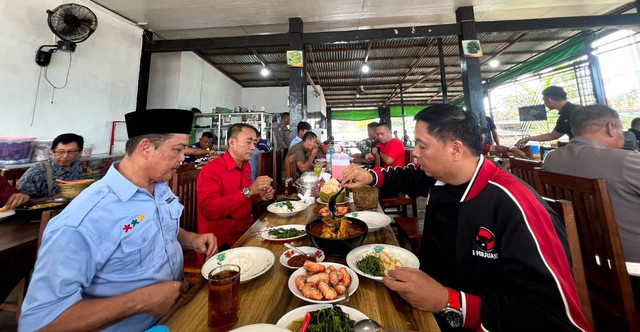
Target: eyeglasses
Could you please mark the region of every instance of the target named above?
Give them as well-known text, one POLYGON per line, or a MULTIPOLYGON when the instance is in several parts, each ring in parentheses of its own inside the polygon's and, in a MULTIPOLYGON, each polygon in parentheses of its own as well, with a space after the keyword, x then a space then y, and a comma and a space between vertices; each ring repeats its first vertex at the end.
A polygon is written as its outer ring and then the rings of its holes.
POLYGON ((54 154, 59 155, 74 155, 80 152, 79 150, 53 150, 54 154))

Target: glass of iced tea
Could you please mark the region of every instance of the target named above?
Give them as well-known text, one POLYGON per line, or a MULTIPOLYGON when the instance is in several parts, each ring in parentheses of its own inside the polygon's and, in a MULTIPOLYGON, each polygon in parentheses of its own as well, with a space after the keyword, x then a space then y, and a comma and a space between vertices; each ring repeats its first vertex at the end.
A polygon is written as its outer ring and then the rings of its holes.
POLYGON ((234 328, 238 322, 239 314, 240 267, 238 265, 228 264, 215 267, 209 274, 208 283, 209 281, 208 310, 208 327, 210 332, 228 331, 234 328))

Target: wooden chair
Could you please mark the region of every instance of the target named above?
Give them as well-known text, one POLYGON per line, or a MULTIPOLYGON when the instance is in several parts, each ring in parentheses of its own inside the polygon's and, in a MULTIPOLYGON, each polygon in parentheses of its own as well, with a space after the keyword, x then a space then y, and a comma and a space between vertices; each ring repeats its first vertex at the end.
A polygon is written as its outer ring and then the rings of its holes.
POLYGON ((532 148, 530 145, 526 145, 528 146, 525 146, 521 149, 520 150, 524 152, 526 155, 528 159, 534 159, 534 156, 532 148))
POLYGON ((412 217, 396 217, 394 219, 397 225, 398 229, 398 239, 400 246, 404 248, 405 244, 405 239, 408 239, 411 247, 411 251, 415 254, 418 255, 419 250, 423 233, 424 225, 424 218, 412 217))
POLYGON ((1 175, 9 182, 11 186, 16 187, 17 187, 19 179, 23 176, 22 175, 29 169, 27 168, 17 168, 19 169, 14 169, 6 170, 2 171, 1 175))
MULTIPOLYGON (((30 281, 30 273, 21 279, 17 286, 18 292, 18 297, 16 303, 9 303, 5 302, 0 304, 0 310, 15 312, 16 316, 16 321, 18 321, 21 313, 21 309, 26 293, 27 287, 30 281)), ((61 210, 48 210, 46 211, 42 212, 37 245, 36 256, 42 241, 43 232, 47 225, 50 220, 61 212, 61 210)))
POLYGON ((553 150, 557 148, 553 147, 550 147, 540 146, 540 159, 543 160, 545 156, 548 152, 553 150))
POLYGON ((296 175, 297 171, 297 167, 296 160, 294 155, 292 155, 285 158, 285 178, 294 178, 296 175))
MULTIPOLYGON (((382 209, 384 213, 396 214, 404 217, 408 217, 408 210, 407 206, 412 204, 412 216, 417 218, 417 198, 412 198, 405 194, 401 193, 396 197, 392 197, 382 198, 382 194, 383 193, 379 192, 379 202, 382 209), (391 209, 392 207, 394 210, 389 211, 386 209, 391 209)), ((405 149, 405 164, 413 162, 412 149, 408 154, 405 149)), ((379 168, 381 164, 380 155, 376 154, 374 166, 379 168)))
POLYGON ((572 270, 581 305, 582 312, 589 323, 593 328, 594 325, 592 311, 583 263, 580 245, 580 241, 575 220, 573 208, 571 202, 564 200, 552 200, 554 199, 544 198, 553 210, 559 215, 565 226, 572 260, 572 270))
POLYGON ((266 175, 275 179, 274 174, 274 151, 269 151, 267 152, 260 152, 258 155, 257 176, 262 176, 266 175))
POLYGON ((274 188, 277 195, 282 194, 284 190, 283 184, 286 177, 284 173, 285 171, 285 159, 289 149, 285 148, 284 149, 278 150, 274 152, 274 188))
POLYGON ((582 251, 582 257, 596 329, 613 330, 640 331, 640 325, 629 277, 627 270, 613 210, 604 179, 588 179, 548 172, 537 168, 533 174, 541 195, 555 199, 564 199, 572 202, 582 251))
POLYGON ((415 163, 416 161, 413 155, 413 149, 406 149, 405 152, 405 158, 406 164, 415 163))
POLYGON ((510 157, 509 160, 510 167, 512 174, 523 180, 537 190, 536 185, 534 178, 534 168, 542 166, 542 161, 528 160, 514 157, 510 157))
MULTIPOLYGON (((184 207, 179 226, 188 231, 197 233, 197 193, 196 186, 200 170, 195 168, 193 163, 182 165, 171 180, 171 189, 178 198, 180 202, 184 207)), ((189 284, 194 284, 198 282, 202 276, 201 275, 196 253, 192 250, 183 251, 184 261, 184 273, 189 284)))

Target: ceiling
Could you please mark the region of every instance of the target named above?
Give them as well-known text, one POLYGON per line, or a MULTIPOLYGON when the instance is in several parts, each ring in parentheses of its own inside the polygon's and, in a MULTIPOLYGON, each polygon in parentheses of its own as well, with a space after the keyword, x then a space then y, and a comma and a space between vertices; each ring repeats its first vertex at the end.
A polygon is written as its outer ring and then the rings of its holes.
MULTIPOLYGON (((93 2, 153 31, 159 39, 178 39, 224 37, 284 33, 288 32, 288 17, 302 17, 305 33, 419 26, 455 23, 455 9, 462 6, 473 6, 476 21, 512 20, 607 14, 629 1, 595 0, 438 0, 433 1, 415 0, 400 1, 378 0, 265 1, 247 0, 226 1, 214 0, 97 0, 93 2)), ((431 37, 337 44, 305 45, 306 68, 312 82, 323 87, 328 107, 339 108, 372 107, 400 104, 399 88, 402 83, 405 104, 423 105, 442 101, 437 41, 431 37), (364 75, 360 70, 366 58, 371 70, 364 75)), ((287 86, 289 74, 285 56, 286 46, 209 50, 196 51, 207 61, 244 87, 287 86), (264 78, 259 71, 266 66, 272 73, 264 78)), ((488 33, 479 35, 484 55, 481 59, 483 79, 489 79, 575 35, 580 31, 555 30, 530 32, 488 33), (494 59, 501 63, 496 67, 489 66, 489 62, 494 59)), ((443 38, 448 97, 452 100, 462 98, 461 72, 456 36, 443 38)))

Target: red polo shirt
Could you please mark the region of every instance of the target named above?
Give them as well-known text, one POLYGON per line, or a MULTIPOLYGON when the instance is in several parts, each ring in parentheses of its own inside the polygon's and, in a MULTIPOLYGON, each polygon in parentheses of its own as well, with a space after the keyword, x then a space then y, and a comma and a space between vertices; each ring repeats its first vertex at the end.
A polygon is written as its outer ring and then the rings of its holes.
POLYGON ((0 208, 4 206, 12 195, 18 193, 19 191, 10 185, 6 179, 2 177, 0 177, 0 208))
POLYGON ((380 143, 379 142, 377 146, 381 152, 395 160, 392 164, 386 164, 381 159, 382 167, 394 167, 398 166, 403 167, 405 166, 405 148, 403 142, 396 138, 394 138, 386 144, 380 143))
MULTIPOLYGON (((241 189, 251 186, 251 168, 248 161, 243 162, 241 169, 227 151, 222 157, 216 159, 204 166, 197 180, 198 233, 212 233, 216 236, 218 247, 226 243, 231 247, 254 222, 251 212, 252 202, 257 202, 259 198, 258 194, 247 200, 241 189)), ((202 255, 198 255, 201 263, 202 263, 202 255)))

